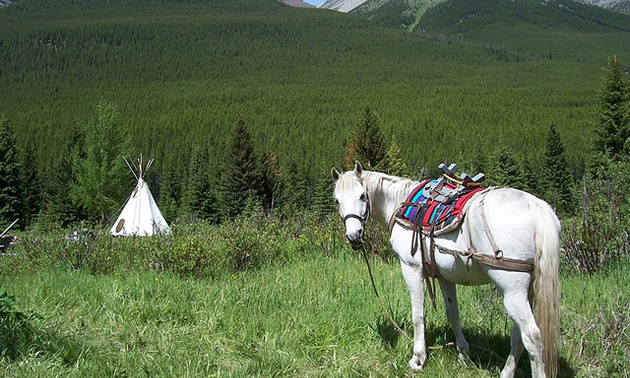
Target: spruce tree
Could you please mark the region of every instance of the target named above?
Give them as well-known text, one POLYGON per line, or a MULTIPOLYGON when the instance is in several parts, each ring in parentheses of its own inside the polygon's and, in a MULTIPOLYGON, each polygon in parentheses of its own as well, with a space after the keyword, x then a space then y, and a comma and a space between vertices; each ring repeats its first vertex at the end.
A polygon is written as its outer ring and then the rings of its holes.
POLYGON ((333 183, 328 174, 326 174, 317 178, 317 179, 313 193, 313 209, 317 215, 322 216, 336 212, 336 206, 332 195, 334 188, 333 183))
POLYGON ((130 183, 128 169, 122 157, 128 153, 127 143, 119 121, 119 115, 115 107, 112 103, 101 101, 97 106, 95 119, 87 123, 84 128, 85 142, 82 153, 76 150, 73 159, 73 168, 76 174, 77 182, 71 185, 71 197, 85 209, 90 219, 104 224, 119 208, 124 198, 128 193, 130 183))
POLYGON ((42 208, 43 208, 40 220, 51 225, 59 225, 65 227, 87 217, 83 210, 81 205, 75 202, 69 194, 71 186, 76 183, 76 175, 73 169, 73 158, 74 154, 84 157, 82 150, 84 143, 84 136, 81 130, 76 125, 72 125, 68 130, 64 139, 65 143, 60 147, 61 157, 58 161, 53 162, 51 170, 44 174, 44 191, 42 208))
POLYGON ((573 184, 573 180, 570 174, 568 167, 563 144, 560 135, 557 131, 554 124, 551 124, 548 132, 546 144, 545 157, 544 182, 545 198, 559 213, 570 213, 574 210, 573 192, 572 194, 573 184))
POLYGON ((300 174, 298 170, 297 164, 293 159, 286 164, 283 170, 281 177, 282 182, 279 202, 283 212, 290 214, 306 208, 307 202, 307 196, 308 186, 304 174, 300 174))
POLYGON ((369 107, 366 107, 352 133, 352 138, 350 143, 346 149, 348 156, 345 160, 352 160, 352 166, 354 166, 354 160, 359 160, 366 168, 375 168, 385 156, 384 137, 379 126, 380 121, 376 113, 372 111, 369 107), (351 153, 355 156, 350 156, 351 153))
POLYGON ((219 214, 215 192, 208 173, 209 158, 207 150, 198 149, 193 154, 188 172, 188 176, 185 200, 184 209, 193 220, 199 219, 208 220, 213 223, 218 223, 219 219, 219 214))
POLYGON ((489 181, 492 185, 507 186, 519 189, 523 189, 524 185, 524 176, 520 161, 516 158, 513 150, 502 141, 501 140, 491 156, 489 181))
POLYGON ((397 143, 395 137, 392 137, 389 148, 386 153, 384 158, 376 169, 382 172, 392 175, 401 177, 405 177, 409 174, 409 170, 407 165, 401 157, 401 152, 400 148, 397 143))
POLYGON ((222 206, 224 215, 229 219, 233 219, 241 213, 244 206, 252 201, 258 201, 262 202, 262 193, 263 182, 259 160, 256 154, 249 129, 245 121, 240 117, 235 126, 231 131, 226 152, 226 158, 222 181, 222 206))
POLYGON ((263 178, 262 193, 263 205, 266 211, 273 211, 278 204, 280 199, 283 186, 283 183, 277 155, 273 151, 266 154, 263 154, 261 158, 260 164, 262 171, 262 180, 263 178))
POLYGON ((528 192, 537 196, 543 196, 540 187, 540 178, 534 165, 529 158, 524 158, 522 162, 523 177, 524 181, 522 189, 528 192))
POLYGON ((613 55, 609 60, 604 84, 600 92, 599 99, 599 104, 600 110, 598 116, 598 122, 596 126, 595 145, 597 151, 605 153, 614 160, 619 160, 623 155, 628 153, 630 149, 630 84, 624 79, 625 73, 625 67, 622 66, 617 56, 613 55))
POLYGON ((33 148, 33 143, 27 144, 27 146, 23 155, 21 166, 22 177, 21 182, 25 183, 23 190, 23 220, 22 225, 30 225, 40 211, 42 203, 43 191, 40 174, 35 164, 36 157, 33 148))
POLYGON ((9 123, 6 119, 0 118, 0 225, 1 231, 15 220, 22 217, 21 208, 21 195, 22 191, 21 176, 21 168, 19 163, 15 136, 9 123))
POLYGON ((181 197, 181 177, 175 168, 173 161, 174 155, 173 157, 164 159, 163 167, 161 177, 159 205, 161 211, 165 219, 170 223, 174 222, 177 218, 179 207, 179 200, 181 197))

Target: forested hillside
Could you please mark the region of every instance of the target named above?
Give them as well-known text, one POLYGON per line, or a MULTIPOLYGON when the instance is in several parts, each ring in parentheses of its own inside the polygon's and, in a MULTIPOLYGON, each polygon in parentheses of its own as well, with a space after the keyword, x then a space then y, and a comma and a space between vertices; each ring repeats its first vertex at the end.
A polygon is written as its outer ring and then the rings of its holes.
MULTIPOLYGON (((41 190, 50 193, 53 179, 82 138, 82 129, 96 117, 99 102, 113 104, 119 117, 116 130, 127 140, 129 154, 157 157, 150 181, 157 196, 168 190, 178 208, 189 194, 194 176, 208 177, 207 187, 217 188, 227 164, 228 137, 240 118, 248 125, 256 152, 270 157, 285 179, 303 182, 311 191, 333 166, 342 164, 352 132, 366 106, 378 115, 387 146, 394 137, 412 176, 418 176, 422 167, 433 169, 442 161, 458 162, 469 170, 483 170, 491 166, 490 155, 499 143, 509 146, 520 159, 528 159, 535 173, 541 171, 547 130, 554 123, 567 149, 568 167, 576 179, 584 173, 584 152, 590 144, 597 96, 609 55, 618 54, 625 63, 630 59, 630 33, 621 21, 591 21, 586 29, 560 18, 564 13, 553 14, 536 26, 526 27, 503 18, 501 13, 476 15, 456 1, 434 10, 422 36, 380 27, 365 18, 318 9, 295 9, 273 0, 96 1, 25 0, 0 10, 0 99, 0 115, 12 126, 23 166, 31 166, 43 183, 41 190), (458 30, 477 20, 484 21, 476 31, 458 30), (163 189, 165 176, 174 188, 163 189), (200 160, 202 168, 193 167, 200 160)), ((527 9, 524 1, 505 2, 506 6, 527 9)), ((129 173, 129 186, 118 195, 121 202, 134 184, 129 173)))
POLYGON ((535 57, 573 61, 592 60, 603 54, 628 54, 629 49, 630 16, 612 11, 571 1, 551 1, 544 3, 536 1, 523 1, 483 0, 472 2, 460 0, 452 0, 433 7, 426 12, 415 28, 415 32, 427 36, 449 36, 459 41, 477 44, 491 48, 504 48, 514 59, 527 59, 535 57))

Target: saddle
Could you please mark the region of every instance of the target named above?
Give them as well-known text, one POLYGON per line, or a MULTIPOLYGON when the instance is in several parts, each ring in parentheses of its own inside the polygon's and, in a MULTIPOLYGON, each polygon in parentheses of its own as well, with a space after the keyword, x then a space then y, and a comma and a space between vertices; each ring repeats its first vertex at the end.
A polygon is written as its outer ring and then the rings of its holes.
POLYGON ((485 176, 482 172, 471 178, 463 173, 458 179, 454 174, 457 169, 456 165, 452 164, 448 167, 441 163, 439 167, 444 173, 439 179, 428 179, 419 184, 410 194, 395 215, 396 220, 410 227, 419 228, 426 234, 438 235, 452 231, 458 227, 464 216, 465 205, 477 192, 487 189, 479 186, 485 180, 485 176))

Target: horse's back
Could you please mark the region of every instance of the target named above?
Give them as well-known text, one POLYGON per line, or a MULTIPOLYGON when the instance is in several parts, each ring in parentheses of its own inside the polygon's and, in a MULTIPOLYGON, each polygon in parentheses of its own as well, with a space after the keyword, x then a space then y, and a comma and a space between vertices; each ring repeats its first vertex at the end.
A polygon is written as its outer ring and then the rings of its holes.
POLYGON ((470 231, 473 247, 477 252, 490 254, 494 254, 496 248, 500 249, 505 257, 533 261, 535 252, 535 232, 537 223, 542 221, 541 216, 546 217, 547 232, 556 234, 560 233, 560 222, 550 206, 544 201, 529 193, 513 188, 490 188, 472 200, 467 212, 464 227, 470 227, 470 231), (494 239, 494 247, 491 240, 494 239))

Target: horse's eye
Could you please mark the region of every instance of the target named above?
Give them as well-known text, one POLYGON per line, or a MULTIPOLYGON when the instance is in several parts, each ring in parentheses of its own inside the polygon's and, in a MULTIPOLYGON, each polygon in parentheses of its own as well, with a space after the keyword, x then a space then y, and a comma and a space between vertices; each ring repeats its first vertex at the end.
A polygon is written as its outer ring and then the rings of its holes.
POLYGON ((360 197, 360 201, 365 202, 367 201, 367 196, 364 192, 360 197))

